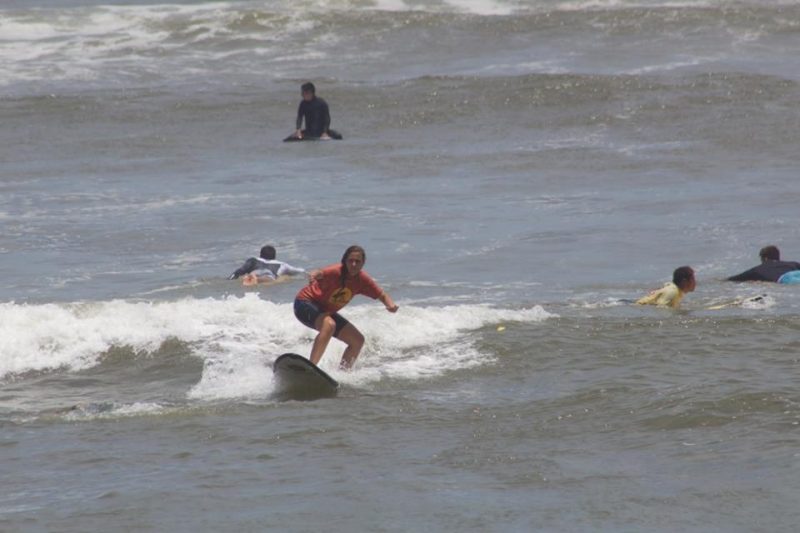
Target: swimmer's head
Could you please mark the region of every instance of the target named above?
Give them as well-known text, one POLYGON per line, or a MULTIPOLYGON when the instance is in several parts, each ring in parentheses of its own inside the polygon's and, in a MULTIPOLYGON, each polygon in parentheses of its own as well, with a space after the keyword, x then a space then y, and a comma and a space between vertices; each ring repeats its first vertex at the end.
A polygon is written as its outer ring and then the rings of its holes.
POLYGON ((274 247, 270 245, 262 246, 260 253, 260 257, 266 260, 274 260, 276 256, 276 251, 274 247))
POLYGON ((778 248, 774 245, 770 245, 762 248, 759 253, 759 256, 762 262, 771 261, 780 261, 780 253, 778 248))
POLYGON ((696 282, 693 269, 688 266, 683 266, 674 270, 673 275, 673 283, 677 286, 684 292, 693 292, 696 286, 696 282))
POLYGON ((301 93, 304 100, 308 101, 314 99, 315 95, 315 88, 314 84, 310 82, 307 82, 301 85, 301 93))

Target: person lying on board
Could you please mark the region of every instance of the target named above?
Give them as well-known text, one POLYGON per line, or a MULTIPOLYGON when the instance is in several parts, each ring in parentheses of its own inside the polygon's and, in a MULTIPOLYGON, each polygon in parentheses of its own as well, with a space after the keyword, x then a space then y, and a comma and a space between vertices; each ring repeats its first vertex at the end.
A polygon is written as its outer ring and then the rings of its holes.
POLYGON ((301 86, 302 101, 300 103, 298 109, 296 123, 296 131, 290 138, 300 139, 317 138, 322 140, 335 139, 341 139, 342 137, 338 132, 330 129, 331 118, 327 102, 323 99, 315 95, 315 86, 310 81, 301 86), (302 125, 305 120, 305 129, 302 129, 302 125))
POLYGON ((652 291, 647 295, 637 300, 636 304, 643 305, 651 305, 664 306, 674 308, 678 308, 685 294, 694 291, 696 286, 694 271, 688 266, 683 266, 674 270, 673 275, 673 280, 660 289, 652 291))
POLYGON ((762 248, 759 252, 761 264, 737 275, 727 278, 728 281, 740 282, 751 281, 780 282, 782 277, 788 273, 796 271, 800 271, 800 263, 791 261, 780 261, 780 250, 775 245, 770 245, 762 248))
POLYGON ((254 285, 258 283, 273 282, 284 276, 289 276, 305 274, 305 270, 275 259, 276 255, 276 251, 274 247, 270 245, 266 245, 261 248, 260 253, 260 257, 252 257, 246 260, 244 264, 230 275, 228 279, 231 280, 244 276, 243 281, 243 285, 254 285))
POLYGON ((352 367, 364 343, 364 337, 356 327, 338 313, 358 293, 381 301, 389 312, 395 313, 399 308, 388 294, 362 269, 366 259, 365 250, 359 246, 349 246, 343 255, 340 264, 334 264, 319 270, 311 271, 309 284, 298 292, 294 304, 294 312, 297 319, 306 326, 319 332, 315 339, 309 360, 316 365, 320 361, 331 338, 335 337, 347 345, 340 363, 340 368, 347 369, 352 367))

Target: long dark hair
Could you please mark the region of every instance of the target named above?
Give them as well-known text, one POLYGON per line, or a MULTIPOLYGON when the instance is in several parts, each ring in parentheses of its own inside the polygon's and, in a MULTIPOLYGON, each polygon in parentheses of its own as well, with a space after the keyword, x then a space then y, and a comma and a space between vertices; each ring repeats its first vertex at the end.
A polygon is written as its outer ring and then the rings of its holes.
POLYGON ((364 249, 360 246, 356 245, 352 245, 346 249, 341 259, 341 288, 344 288, 346 284, 347 273, 347 269, 346 262, 348 257, 351 253, 358 252, 362 253, 363 262, 366 263, 366 253, 364 249))

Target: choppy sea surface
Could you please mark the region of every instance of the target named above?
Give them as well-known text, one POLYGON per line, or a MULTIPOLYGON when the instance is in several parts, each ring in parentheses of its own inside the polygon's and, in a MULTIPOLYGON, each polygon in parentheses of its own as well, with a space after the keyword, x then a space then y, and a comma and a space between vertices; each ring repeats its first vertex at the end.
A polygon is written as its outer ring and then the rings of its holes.
POLYGON ((0 10, 0 531, 626 531, 791 532, 800 520, 800 288, 770 284, 732 284, 721 280, 757 264, 759 247, 775 243, 789 260, 800 260, 800 53, 800 2, 769 0, 303 0, 192 2, 61 0, 4 0, 0 10), (369 299, 357 299, 343 311, 368 340, 353 372, 336 368, 343 346, 334 340, 320 365, 343 384, 338 398, 310 402, 276 401, 269 364, 282 352, 308 353, 314 334, 294 319, 291 304, 303 280, 249 289, 225 277, 269 242, 289 264, 311 268, 336 262, 351 243, 367 248, 367 270, 401 305, 394 316, 369 299), (301 82, 314 81, 345 141, 283 144, 293 127, 301 82), (699 284, 676 311, 626 304, 670 279, 674 267, 693 266, 699 284))

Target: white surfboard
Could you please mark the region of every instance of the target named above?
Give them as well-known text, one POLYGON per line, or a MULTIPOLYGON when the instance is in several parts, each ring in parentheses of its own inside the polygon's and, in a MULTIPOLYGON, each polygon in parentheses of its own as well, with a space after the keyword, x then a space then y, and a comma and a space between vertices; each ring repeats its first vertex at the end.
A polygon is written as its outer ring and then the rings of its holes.
POLYGON ((276 386, 276 394, 284 399, 309 400, 334 397, 338 391, 338 382, 306 358, 297 354, 285 353, 278 357, 273 364, 273 369, 276 386))
POLYGON ((713 305, 705 308, 708 310, 716 310, 725 309, 733 307, 742 307, 751 304, 762 302, 767 295, 765 294, 749 297, 742 297, 726 302, 713 305))

